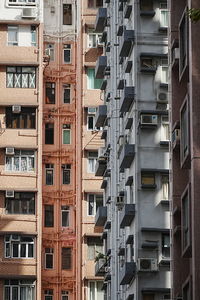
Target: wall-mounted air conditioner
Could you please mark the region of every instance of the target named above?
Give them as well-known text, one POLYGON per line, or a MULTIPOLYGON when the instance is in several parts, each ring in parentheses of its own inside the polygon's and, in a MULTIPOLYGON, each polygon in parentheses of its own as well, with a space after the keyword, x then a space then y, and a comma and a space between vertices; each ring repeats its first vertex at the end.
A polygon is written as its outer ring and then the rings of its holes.
POLYGON ((21 106, 19 105, 13 105, 12 108, 12 112, 17 114, 18 113, 22 112, 21 111, 21 106))
POLYGON ((14 190, 6 190, 6 198, 14 198, 14 190))
POLYGON ((35 18, 36 16, 36 12, 35 8, 27 7, 26 7, 22 9, 22 18, 35 18))
POLYGON ((158 117, 157 115, 153 115, 147 114, 149 115, 145 114, 142 114, 141 117, 141 124, 144 125, 157 125, 158 121, 158 117))
POLYGON ((138 260, 138 270, 141 271, 147 272, 158 271, 158 263, 157 259, 151 258, 141 258, 139 259, 138 260))
POLYGON ((110 273, 111 269, 110 267, 106 266, 105 268, 105 272, 108 273, 110 273))
POLYGON ((157 97, 157 101, 161 103, 169 101, 168 100, 168 92, 166 91, 158 90, 157 97))
POLYGON ((12 147, 7 147, 6 150, 6 155, 14 155, 15 153, 15 149, 12 147))

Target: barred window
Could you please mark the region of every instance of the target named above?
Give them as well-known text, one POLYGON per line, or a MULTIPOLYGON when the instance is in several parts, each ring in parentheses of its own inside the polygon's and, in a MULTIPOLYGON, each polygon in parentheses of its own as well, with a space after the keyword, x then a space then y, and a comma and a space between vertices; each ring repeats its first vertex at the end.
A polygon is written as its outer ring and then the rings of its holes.
POLYGON ((9 88, 35 88, 36 86, 36 69, 37 68, 29 66, 31 67, 7 67, 7 72, 6 70, 7 78, 6 87, 9 88))

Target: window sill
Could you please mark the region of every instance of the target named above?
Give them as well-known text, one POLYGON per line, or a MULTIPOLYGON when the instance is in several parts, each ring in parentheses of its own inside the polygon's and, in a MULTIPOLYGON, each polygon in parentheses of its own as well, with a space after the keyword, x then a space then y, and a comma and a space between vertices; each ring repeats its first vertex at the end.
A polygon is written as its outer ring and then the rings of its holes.
POLYGON ((160 141, 160 146, 169 147, 169 141, 160 141))
POLYGON ((2 173, 1 171, 1 176, 12 176, 27 177, 31 177, 36 178, 36 173, 34 172, 29 173, 27 172, 17 172, 7 171, 3 171, 2 173))
POLYGON ((153 10, 148 11, 142 10, 140 12, 140 16, 143 17, 154 17, 155 13, 155 11, 153 10))
POLYGON ((159 202, 163 205, 169 205, 170 201, 169 203, 169 200, 165 199, 163 199, 159 202))

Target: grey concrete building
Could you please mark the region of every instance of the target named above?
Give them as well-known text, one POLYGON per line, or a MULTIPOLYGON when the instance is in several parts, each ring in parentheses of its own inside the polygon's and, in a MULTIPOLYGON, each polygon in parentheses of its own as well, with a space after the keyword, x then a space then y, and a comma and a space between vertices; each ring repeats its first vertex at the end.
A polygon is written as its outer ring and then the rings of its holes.
POLYGON ((104 54, 98 58, 95 71, 97 78, 103 78, 103 82, 101 87, 103 100, 96 117, 96 127, 103 127, 102 136, 105 141, 105 147, 99 150, 99 156, 96 166, 96 176, 103 176, 102 188, 104 189, 104 206, 99 208, 96 215, 96 227, 103 227, 104 253, 97 253, 96 275, 104 274, 104 281, 105 299, 128 300, 134 299, 141 300, 153 300, 170 299, 170 224, 169 201, 169 150, 168 87, 168 40, 167 36, 168 18, 167 2, 154 0, 129 1, 111 0, 104 0, 104 7, 99 9, 95 25, 96 32, 102 32, 102 39, 105 43, 104 54))

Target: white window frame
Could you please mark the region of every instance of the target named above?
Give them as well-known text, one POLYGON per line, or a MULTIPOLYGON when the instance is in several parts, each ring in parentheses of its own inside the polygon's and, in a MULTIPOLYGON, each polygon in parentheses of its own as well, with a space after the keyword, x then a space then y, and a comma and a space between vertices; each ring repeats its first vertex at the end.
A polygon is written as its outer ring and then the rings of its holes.
POLYGON ((7 30, 7 42, 8 46, 18 46, 19 34, 19 27, 15 25, 8 25, 7 30), (16 40, 17 41, 9 41, 9 32, 14 31, 15 28, 16 40))
POLYGON ((9 258, 18 259, 18 258, 23 259, 33 259, 34 257, 35 247, 35 241, 34 237, 26 235, 22 237, 28 237, 33 239, 33 241, 31 242, 27 242, 21 241, 21 237, 23 236, 18 235, 14 235, 18 237, 18 238, 13 239, 14 233, 12 236, 12 234, 10 235, 6 235, 4 239, 5 248, 4 252, 5 254, 5 258, 9 258), (13 244, 18 244, 18 257, 14 256, 13 255, 13 244), (21 245, 25 245, 24 244, 26 245, 26 253, 25 257, 22 257, 20 256, 21 252, 21 245), (33 256, 29 257, 28 254, 28 249, 29 245, 33 245, 33 256), (9 248, 9 251, 10 255, 7 255, 7 244, 9 248), (6 239, 9 238, 9 240, 6 239))
POLYGON ((102 35, 100 34, 95 33, 92 31, 88 31, 87 38, 87 48, 97 48, 100 44, 100 46, 102 45, 103 47, 103 44, 104 43, 100 42, 102 35), (90 37, 93 40, 91 41, 90 42, 90 37))
POLYGON ((169 131, 169 120, 168 116, 162 116, 161 119, 161 141, 169 141, 170 138, 169 134, 170 136, 169 131))
POLYGON ((52 179, 53 178, 51 186, 52 185, 54 185, 54 168, 54 164, 45 164, 45 180, 45 185, 50 185, 48 184, 46 183, 47 181, 47 172, 48 170, 53 171, 52 173, 53 173, 52 179), (50 167, 47 167, 48 166, 50 167))
POLYGON ((65 164, 63 165, 62 166, 62 184, 65 185, 70 185, 71 183, 71 164, 65 164), (65 170, 69 171, 70 175, 70 177, 69 175, 70 179, 69 183, 64 183, 64 170, 65 170))
POLYGON ((88 151, 87 165, 87 169, 88 173, 94 174, 95 172, 95 167, 98 157, 98 152, 94 151, 88 151), (97 156, 93 156, 91 155, 90 157, 90 153, 92 152, 96 152, 97 154, 97 156), (91 169, 91 166, 89 162, 92 161, 94 162, 92 162, 93 166, 91 169))
POLYGON ((63 103, 66 104, 70 104, 71 103, 71 84, 64 84, 63 87, 63 103), (69 103, 64 102, 64 94, 65 90, 69 90, 70 91, 69 95, 70 93, 70 96, 69 103))
POLYGON ((45 269, 51 270, 54 269, 54 248, 45 248, 45 269), (53 260, 52 268, 48 268, 47 265, 47 257, 48 255, 53 257, 52 262, 53 260), (49 252, 47 252, 47 249, 49 249, 49 252))
POLYGON ((29 5, 32 6, 36 6, 37 2, 37 0, 23 0, 26 2, 21 2, 20 0, 16 0, 16 2, 13 2, 13 0, 7 0, 7 5, 12 6, 25 6, 29 5))
POLYGON ((161 83, 168 84, 168 74, 169 70, 168 65, 168 60, 166 59, 161 59, 160 71, 161 73, 160 75, 161 79, 161 83))
POLYGON ((66 228, 70 227, 70 208, 71 207, 67 206, 62 205, 61 208, 61 226, 62 228, 66 228), (68 212, 68 226, 63 226, 63 212, 68 212), (68 208, 65 208, 66 207, 68 208))
MULTIPOLYGON (((98 292, 97 287, 97 282, 102 282, 100 281, 90 281, 92 280, 88 281, 88 300, 97 300, 98 299, 97 296, 97 290, 98 292), (93 283, 94 285, 94 296, 92 299, 90 296, 90 292, 91 288, 90 284, 93 283)), ((103 292, 102 293, 102 300, 104 299, 103 292)), ((102 283, 103 285, 103 282, 102 283)))
POLYGON ((7 172, 11 172, 30 173, 34 173, 35 171, 35 165, 36 161, 35 156, 35 151, 29 150, 15 150, 15 152, 19 152, 18 156, 16 153, 12 156, 5 155, 5 171, 7 172), (23 160, 21 159, 25 159, 27 168, 26 170, 23 170, 23 160), (18 159, 19 161, 19 165, 18 163, 19 168, 17 171, 16 166, 15 160, 18 159), (32 154, 23 154, 24 151, 31 151, 34 153, 32 154), (30 161, 33 160, 33 169, 30 165, 30 161))
POLYGON ((71 124, 63 124, 63 127, 66 126, 66 128, 62 128, 62 144, 65 145, 71 145, 71 137, 72 139, 71 134, 71 124), (70 139, 69 143, 64 143, 64 133, 65 131, 70 133, 69 136, 70 134, 70 139))
POLYGON ((103 200, 103 194, 98 194, 88 193, 87 196, 87 216, 95 216, 96 214, 96 199, 98 196, 102 196, 102 202, 103 200), (94 205, 93 210, 94 213, 93 214, 89 214, 89 210, 90 196, 93 196, 93 201, 94 205))
POLYGON ((167 3, 165 2, 162 3, 161 1, 160 6, 160 26, 163 28, 168 28, 169 25, 168 22, 169 24, 168 19, 168 14, 169 12, 167 8, 167 3), (163 23, 163 19, 162 14, 163 12, 167 14, 167 24, 165 24, 163 23))
POLYGON ((55 61, 55 44, 53 43, 48 43, 45 45, 46 49, 45 50, 49 49, 50 55, 50 61, 55 61))
POLYGON ((71 64, 72 62, 72 45, 70 44, 64 44, 63 47, 63 60, 64 64, 71 64), (69 54, 70 59, 69 62, 65 62, 65 58, 64 60, 65 54, 64 55, 65 51, 69 51, 70 55, 69 54))
POLYGON ((161 186, 162 196, 162 200, 169 200, 169 176, 167 175, 161 175, 161 186))
MULTIPOLYGON (((90 262, 90 260, 94 261, 96 256, 98 256, 99 253, 103 253, 104 249, 103 242, 100 246, 99 243, 95 242, 95 237, 93 241, 90 241, 88 238, 87 247, 87 260, 89 260, 90 262), (91 254, 91 258, 90 256, 91 254)), ((100 238, 99 241, 101 241, 100 238)))
POLYGON ((44 294, 45 300, 53 300, 53 298, 54 290, 52 289, 48 289, 44 291, 44 294))
POLYGON ((63 291, 62 289, 61 294, 61 300, 69 300, 69 292, 67 291, 63 291))
POLYGON ((30 280, 29 280, 21 279, 23 280, 18 280, 18 285, 15 285, 11 284, 11 281, 13 280, 5 280, 10 282, 9 283, 9 284, 4 283, 4 296, 5 294, 5 289, 8 288, 9 288, 9 291, 10 299, 13 299, 13 287, 18 289, 17 295, 18 293, 18 299, 20 299, 21 293, 21 289, 22 287, 26 289, 26 296, 27 294, 27 290, 31 289, 32 291, 31 296, 29 293, 30 297, 31 298, 25 298, 28 300, 33 300, 36 298, 34 297, 35 291, 35 286, 34 281, 30 280), (34 282, 31 285, 30 281, 34 282))

